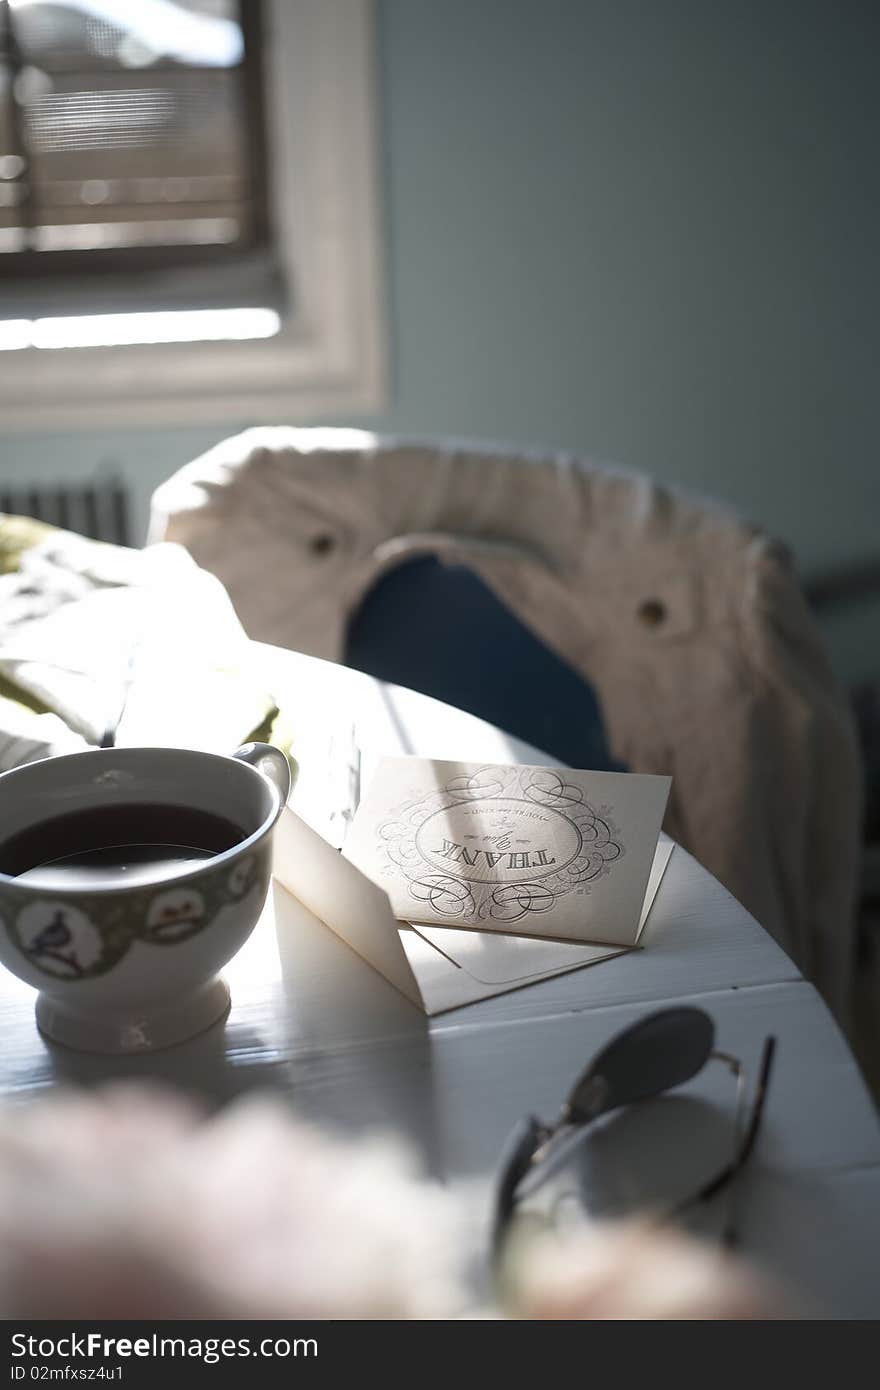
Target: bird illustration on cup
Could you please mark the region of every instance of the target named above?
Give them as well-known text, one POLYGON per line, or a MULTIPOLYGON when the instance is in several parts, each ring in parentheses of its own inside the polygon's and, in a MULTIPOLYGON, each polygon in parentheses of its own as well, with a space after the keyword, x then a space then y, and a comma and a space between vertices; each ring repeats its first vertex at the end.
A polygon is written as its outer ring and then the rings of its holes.
POLYGON ((95 972, 103 953, 103 941, 97 927, 87 915, 76 907, 53 901, 38 901, 27 906, 19 913, 15 925, 15 933, 22 951, 43 971, 60 978, 71 979, 82 978, 95 972))

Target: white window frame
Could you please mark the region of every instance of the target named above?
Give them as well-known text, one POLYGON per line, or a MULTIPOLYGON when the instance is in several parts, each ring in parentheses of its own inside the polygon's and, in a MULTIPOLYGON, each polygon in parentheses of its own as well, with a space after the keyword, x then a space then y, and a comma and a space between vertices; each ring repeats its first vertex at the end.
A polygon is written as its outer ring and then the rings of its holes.
POLYGON ((0 429, 4 431, 126 425, 206 424, 223 421, 293 423, 329 414, 374 412, 385 403, 386 357, 380 218, 374 11, 372 0, 265 0, 265 29, 270 196, 278 251, 292 291, 292 310, 275 337, 249 341, 52 349, 26 348, 0 353, 0 429))

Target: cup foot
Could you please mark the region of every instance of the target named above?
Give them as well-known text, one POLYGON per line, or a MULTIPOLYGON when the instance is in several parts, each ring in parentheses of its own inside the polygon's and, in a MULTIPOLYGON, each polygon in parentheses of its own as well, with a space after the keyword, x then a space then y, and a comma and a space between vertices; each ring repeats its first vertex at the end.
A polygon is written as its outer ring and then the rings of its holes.
POLYGON ((142 1053, 172 1046, 204 1031, 228 1012, 230 1005, 229 989, 224 979, 218 976, 203 988, 176 1001, 166 1009, 109 1017, 77 1012, 45 993, 38 994, 35 1010, 38 1029, 50 1040, 76 1050, 117 1055, 142 1053))

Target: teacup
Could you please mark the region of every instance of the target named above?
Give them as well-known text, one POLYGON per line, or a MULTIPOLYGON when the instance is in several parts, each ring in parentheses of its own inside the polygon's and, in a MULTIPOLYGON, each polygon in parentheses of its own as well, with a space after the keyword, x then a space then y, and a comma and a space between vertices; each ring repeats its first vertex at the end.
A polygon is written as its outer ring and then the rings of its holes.
POLYGON ((0 870, 0 903, 0 959, 10 971, 39 990, 35 1008, 38 1026, 49 1038, 75 1048, 106 1053, 139 1052, 171 1045, 204 1030, 228 1011, 230 990, 218 973, 251 934, 264 906, 271 872, 272 830, 289 794, 290 772, 285 755, 268 744, 247 744, 230 757, 182 749, 126 748, 88 751, 34 762, 0 776, 0 870), (136 833, 141 824, 170 827, 163 855, 136 833))

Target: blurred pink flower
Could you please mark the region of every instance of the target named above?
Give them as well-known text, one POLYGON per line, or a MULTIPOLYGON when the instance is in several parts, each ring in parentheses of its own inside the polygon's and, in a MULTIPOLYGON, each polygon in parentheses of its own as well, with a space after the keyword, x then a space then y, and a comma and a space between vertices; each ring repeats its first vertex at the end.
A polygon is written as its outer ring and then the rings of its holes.
POLYGON ((551 1318, 734 1318, 784 1315, 780 1298, 746 1267, 675 1232, 636 1224, 582 1226, 513 1240, 505 1269, 505 1306, 494 1309, 480 1305, 468 1277, 485 1250, 485 1203, 472 1192, 443 1190, 420 1175, 409 1150, 392 1140, 337 1138, 295 1118, 274 1098, 245 1099, 208 1118, 178 1095, 144 1086, 113 1086, 94 1093, 58 1093, 0 1113, 0 1318, 444 1318, 460 1316, 551 1318))
POLYGON ((25 1108, 5 1111, 0 1129, 0 1317, 198 1318, 445 1317, 460 1311, 464 1297, 460 1205, 440 1189, 416 1177, 407 1151, 383 1140, 342 1141, 292 1118, 275 1100, 241 1101, 207 1120, 180 1097, 145 1089, 111 1087, 99 1093, 54 1095, 25 1108))

